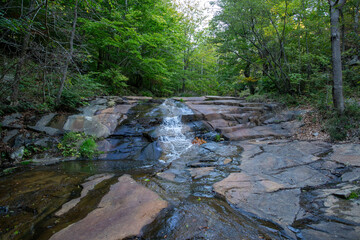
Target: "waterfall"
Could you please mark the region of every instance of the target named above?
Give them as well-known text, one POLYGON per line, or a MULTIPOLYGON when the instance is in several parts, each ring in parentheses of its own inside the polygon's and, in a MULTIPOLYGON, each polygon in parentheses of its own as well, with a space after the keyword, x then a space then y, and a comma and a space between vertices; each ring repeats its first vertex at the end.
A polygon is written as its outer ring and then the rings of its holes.
POLYGON ((192 147, 192 142, 193 136, 187 136, 183 133, 187 130, 181 120, 182 115, 193 114, 192 110, 187 107, 183 104, 170 99, 166 99, 159 107, 162 112, 164 117, 163 121, 158 130, 159 142, 163 150, 163 155, 160 160, 164 162, 170 162, 179 158, 184 153, 192 147))

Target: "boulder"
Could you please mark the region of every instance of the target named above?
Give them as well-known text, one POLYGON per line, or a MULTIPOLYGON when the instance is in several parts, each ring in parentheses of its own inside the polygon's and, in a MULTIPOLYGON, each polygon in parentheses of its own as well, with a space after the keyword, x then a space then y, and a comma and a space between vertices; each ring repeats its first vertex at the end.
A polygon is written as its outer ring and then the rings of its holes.
POLYGON ((23 156, 25 151, 25 147, 23 146, 21 146, 21 147, 14 151, 10 156, 10 158, 16 161, 20 161, 21 160, 23 156))
POLYGON ((15 129, 14 130, 8 131, 5 136, 2 140, 4 143, 7 143, 16 136, 19 132, 19 130, 15 129))
POLYGON ((54 234, 50 239, 55 240, 73 239, 82 240, 102 239, 105 240, 115 240, 141 236, 144 227, 154 221, 161 211, 167 207, 168 203, 160 198, 157 194, 139 184, 128 175, 124 175, 119 178, 117 183, 111 186, 109 193, 104 196, 96 209, 90 213, 83 219, 54 234))
POLYGON ((68 119, 64 126, 64 130, 69 131, 79 132, 83 132, 88 135, 93 135, 97 137, 107 137, 110 135, 110 131, 108 127, 104 125, 95 119, 92 118, 92 117, 80 115, 73 115, 68 118, 68 119))
POLYGON ((22 125, 17 122, 22 118, 22 114, 18 113, 16 113, 9 115, 5 116, 2 122, 1 123, 2 127, 17 128, 22 128, 22 125))
POLYGON ((51 136, 53 136, 61 134, 61 131, 58 129, 50 127, 47 126, 56 115, 56 113, 51 113, 44 116, 37 122, 35 126, 29 126, 29 128, 36 131, 45 133, 51 136))

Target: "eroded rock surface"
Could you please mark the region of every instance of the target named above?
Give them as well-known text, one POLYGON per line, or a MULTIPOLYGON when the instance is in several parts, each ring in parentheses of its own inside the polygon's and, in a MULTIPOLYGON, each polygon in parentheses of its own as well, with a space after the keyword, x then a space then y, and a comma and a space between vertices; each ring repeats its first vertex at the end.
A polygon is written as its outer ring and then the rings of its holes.
POLYGON ((307 239, 352 239, 360 237, 359 227, 360 223, 360 199, 356 197, 360 190, 359 183, 355 181, 359 179, 357 166, 360 162, 360 156, 359 145, 354 144, 333 145, 321 142, 309 142, 284 140, 274 141, 264 141, 258 140, 253 142, 247 141, 234 143, 243 147, 243 150, 239 172, 231 173, 228 177, 213 185, 214 191, 225 198, 229 202, 244 211, 263 219, 270 220, 283 228, 290 238, 303 237, 307 239), (349 234, 342 234, 341 231, 347 231, 349 234), (334 221, 331 225, 328 221, 334 221), (350 199, 351 195, 355 199, 350 199))
MULTIPOLYGON (((301 123, 295 119, 302 114, 304 113, 300 111, 289 111, 279 112, 284 107, 280 104, 274 103, 250 103, 242 99, 231 97, 226 97, 208 96, 201 98, 185 98, 181 99, 195 112, 195 119, 204 121, 210 130, 214 130, 220 133, 229 140, 242 140, 269 137, 282 138, 291 136, 291 135, 295 129, 301 126, 301 123)), ((190 117, 184 116, 185 120, 189 120, 190 117)))
POLYGON ((62 230, 51 237, 51 239, 59 239, 63 240, 68 239, 83 239, 85 240, 98 239, 111 240, 124 239, 128 237, 141 236, 143 227, 154 221, 162 209, 167 207, 168 203, 160 198, 156 193, 140 185, 128 175, 124 175, 118 179, 118 183, 112 185, 108 194, 104 196, 96 209, 90 213, 83 219, 62 230))
POLYGON ((93 135, 97 137, 107 137, 114 132, 116 128, 123 120, 127 118, 126 114, 132 106, 133 107, 132 103, 125 103, 120 97, 108 100, 104 98, 99 98, 90 102, 89 106, 80 109, 81 114, 73 115, 69 117, 64 126, 64 130, 71 131, 84 132, 88 135, 93 135), (116 101, 121 104, 116 105, 116 101))

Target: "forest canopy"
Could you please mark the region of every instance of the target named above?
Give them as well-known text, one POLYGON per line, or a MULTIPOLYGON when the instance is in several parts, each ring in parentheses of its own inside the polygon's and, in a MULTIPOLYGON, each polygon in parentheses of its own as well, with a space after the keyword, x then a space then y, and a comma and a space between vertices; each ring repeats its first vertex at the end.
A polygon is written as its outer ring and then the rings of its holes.
POLYGON ((345 100, 358 97, 360 89, 359 32, 359 14, 360 0, 337 1, 309 0, 218 0, 210 3, 218 10, 209 24, 204 23, 208 10, 197 1, 145 0, 63 0, 59 1, 37 0, 5 0, 0 2, 0 47, 1 51, 0 66, 0 100, 3 106, 1 111, 8 111, 7 105, 49 110, 61 106, 76 107, 84 98, 99 95, 139 95, 159 97, 205 95, 243 95, 244 91, 252 95, 280 96, 288 102, 311 101, 330 106, 334 105, 333 90, 334 68, 332 42, 334 30, 338 30, 340 57, 341 87, 345 100), (338 23, 331 22, 338 14, 338 23))

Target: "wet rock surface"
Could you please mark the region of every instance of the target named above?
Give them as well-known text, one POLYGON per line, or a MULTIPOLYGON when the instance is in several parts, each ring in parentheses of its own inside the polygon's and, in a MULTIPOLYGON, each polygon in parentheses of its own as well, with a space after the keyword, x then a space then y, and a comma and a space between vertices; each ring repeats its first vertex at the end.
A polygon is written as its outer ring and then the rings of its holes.
POLYGON ((118 239, 130 238, 157 239, 360 239, 360 144, 334 144, 318 141, 296 141, 289 138, 303 124, 300 120, 305 111, 288 111, 279 103, 250 103, 238 98, 212 96, 170 99, 166 100, 127 96, 123 97, 101 97, 93 100, 75 114, 48 114, 27 122, 17 113, 2 119, 7 131, 2 141, 13 145, 19 162, 25 148, 31 145, 49 147, 56 145, 60 139, 58 135, 65 131, 79 131, 102 137, 98 142, 99 150, 104 152, 96 160, 60 162, 67 159, 52 154, 34 159, 37 164, 54 164, 36 172, 15 169, 15 174, 1 177, 0 199, 1 235, 11 239, 118 239))
POLYGON ((128 237, 142 236, 142 228, 152 222, 156 218, 160 211, 168 206, 167 202, 161 199, 157 194, 138 184, 128 175, 124 175, 118 179, 118 183, 111 186, 109 193, 103 197, 97 208, 80 221, 71 225, 52 236, 50 239, 87 239, 124 239, 128 237))
POLYGON ((72 200, 66 203, 62 206, 60 210, 55 213, 55 216, 60 216, 67 213, 68 212, 78 204, 81 200, 83 198, 87 195, 89 191, 93 190, 95 186, 105 180, 109 179, 115 175, 111 174, 99 174, 88 178, 86 182, 82 184, 81 185, 83 189, 82 188, 81 194, 79 198, 72 199, 72 200))

